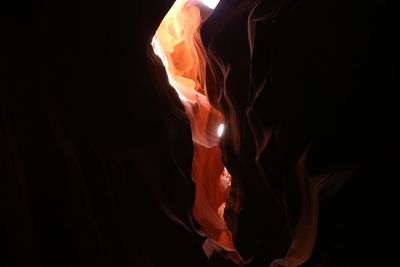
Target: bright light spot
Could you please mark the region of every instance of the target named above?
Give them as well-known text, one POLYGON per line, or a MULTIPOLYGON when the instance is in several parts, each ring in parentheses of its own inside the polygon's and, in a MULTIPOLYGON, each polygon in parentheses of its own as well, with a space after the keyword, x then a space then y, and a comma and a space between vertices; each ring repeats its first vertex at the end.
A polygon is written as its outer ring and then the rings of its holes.
POLYGON ((223 133, 224 129, 224 124, 220 124, 218 128, 218 131, 217 132, 219 137, 221 137, 223 133))
POLYGON ((219 0, 200 0, 200 2, 201 2, 205 5, 212 9, 214 9, 217 5, 219 2, 219 0))

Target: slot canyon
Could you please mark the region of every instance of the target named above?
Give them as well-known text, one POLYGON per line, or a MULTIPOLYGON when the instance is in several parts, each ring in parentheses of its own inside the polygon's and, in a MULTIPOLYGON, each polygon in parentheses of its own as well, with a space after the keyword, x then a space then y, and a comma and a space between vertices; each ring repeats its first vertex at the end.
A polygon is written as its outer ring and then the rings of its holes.
POLYGON ((399 46, 396 36, 395 4, 388 0, 321 1, 289 0, 187 0, 59 1, 39 0, 25 4, 10 1, 1 4, 0 123, 0 266, 188 266, 323 267, 396 266, 398 227, 398 163, 397 102, 399 46))

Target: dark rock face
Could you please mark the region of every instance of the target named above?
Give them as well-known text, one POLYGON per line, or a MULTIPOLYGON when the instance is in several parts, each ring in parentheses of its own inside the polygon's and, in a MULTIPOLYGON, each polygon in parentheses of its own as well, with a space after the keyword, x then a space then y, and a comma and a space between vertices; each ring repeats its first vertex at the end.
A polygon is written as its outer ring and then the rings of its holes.
MULTIPOLYGON (((190 177, 193 150, 189 125, 175 93, 169 88, 163 68, 152 55, 149 45, 152 35, 173 1, 111 1, 91 3, 64 1, 38 1, 24 6, 13 3, 1 9, 2 41, 0 72, 0 239, 2 247, 0 266, 80 266, 85 265, 132 266, 231 266, 221 259, 208 260, 200 249, 204 238, 195 233, 196 223, 190 220, 195 188, 190 177)), ((292 240, 290 229, 298 215, 300 191, 293 177, 293 167, 308 146, 305 168, 312 176, 331 170, 356 169, 336 194, 321 194, 318 235, 314 252, 307 266, 348 266, 391 265, 395 247, 387 241, 397 235, 396 207, 396 183, 397 143, 394 88, 398 87, 398 44, 395 37, 395 9, 389 1, 357 1, 342 3, 338 1, 284 2, 262 0, 255 10, 241 8, 237 15, 225 20, 227 10, 234 10, 241 1, 221 1, 220 6, 203 28, 203 38, 231 68, 226 80, 227 90, 234 104, 240 133, 240 154, 236 152, 227 127, 222 146, 225 164, 236 181, 231 210, 235 232, 235 244, 245 258, 253 258, 252 266, 267 266, 273 259, 284 257, 292 240), (253 55, 248 50, 247 19, 251 11, 254 18, 263 18, 255 26, 253 55), (259 150, 260 144, 268 140, 268 145, 259 150)), ((231 107, 222 101, 222 109, 229 114, 231 107)))
MULTIPOLYGON (((240 212, 236 223, 236 246, 245 258, 254 256, 252 264, 256 266, 267 266, 272 259, 285 256, 290 241, 296 239, 293 235, 302 212, 303 186, 296 174, 296 165, 307 150, 303 168, 311 177, 311 184, 320 179, 319 175, 333 170, 336 177, 330 177, 332 184, 317 193, 320 199, 318 235, 314 252, 308 266, 366 266, 372 263, 377 265, 383 259, 377 255, 389 255, 393 249, 390 245, 380 246, 390 233, 397 232, 394 222, 395 194, 392 190, 396 183, 391 174, 396 172, 391 150, 397 146, 394 125, 395 105, 393 101, 394 89, 399 80, 393 74, 399 66, 390 59, 399 57, 392 33, 396 16, 390 11, 394 7, 388 2, 380 3, 355 1, 345 6, 338 2, 261 1, 251 10, 243 8, 241 1, 226 1, 223 8, 216 11, 203 28, 203 38, 229 66, 230 71, 226 81, 226 89, 236 109, 241 133, 239 155, 234 154, 234 143, 227 134, 224 138, 225 164, 238 184, 240 212), (228 10, 234 10, 238 13, 232 18, 223 14, 228 10), (360 257, 362 251, 369 251, 372 258, 360 257), (379 237, 368 230, 377 233, 384 230, 386 236, 379 237), (253 46, 249 46, 247 32, 252 36, 253 46), (378 195, 374 198, 367 197, 367 193, 378 195), (248 26, 254 26, 250 32, 248 26)), ((221 104, 229 114, 229 105, 221 104)))
POLYGON ((159 88, 167 85, 164 70, 150 56, 149 42, 155 30, 172 1, 160 1, 155 3, 134 1, 93 3, 41 1, 30 7, 10 7, 10 14, 4 20, 9 28, 4 40, 6 47, 2 50, 7 60, 2 62, 1 98, 1 225, 2 260, 4 266, 15 263, 27 266, 74 266, 93 265, 120 266, 189 266, 206 264, 198 238, 168 217, 167 212, 174 214, 189 225, 189 214, 192 207, 194 189, 190 177, 192 146, 188 123, 175 115, 179 100, 175 104, 175 111, 170 108, 174 95, 168 95, 170 88, 159 88))

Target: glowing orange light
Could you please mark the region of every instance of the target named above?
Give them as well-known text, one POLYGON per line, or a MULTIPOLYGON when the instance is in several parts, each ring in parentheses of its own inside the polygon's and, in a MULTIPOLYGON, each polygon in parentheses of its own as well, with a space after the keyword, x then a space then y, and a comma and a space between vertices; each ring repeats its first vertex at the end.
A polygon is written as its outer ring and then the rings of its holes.
POLYGON ((224 131, 223 117, 222 113, 211 105, 207 96, 206 73, 206 62, 205 51, 201 39, 199 29, 206 16, 200 9, 200 5, 205 5, 212 9, 217 5, 219 1, 213 0, 194 1, 182 0, 177 0, 163 19, 152 40, 152 45, 154 52, 162 61, 167 73, 170 85, 175 89, 182 103, 190 122, 194 149, 192 165, 192 178, 196 185, 195 202, 193 208, 193 216, 201 226, 201 231, 209 237, 203 245, 204 250, 209 257, 213 252, 222 249, 232 254, 231 258, 238 263, 241 263, 241 259, 234 247, 231 234, 224 219, 224 210, 229 188, 232 178, 224 166, 221 158, 220 139, 224 131))

